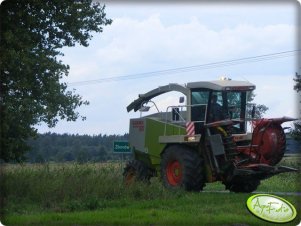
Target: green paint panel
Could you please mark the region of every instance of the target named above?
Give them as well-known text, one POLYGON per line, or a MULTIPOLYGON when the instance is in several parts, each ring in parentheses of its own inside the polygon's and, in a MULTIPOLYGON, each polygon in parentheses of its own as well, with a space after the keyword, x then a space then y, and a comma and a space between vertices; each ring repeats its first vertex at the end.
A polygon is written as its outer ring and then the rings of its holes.
POLYGON ((141 152, 134 149, 133 151, 135 158, 136 159, 137 159, 145 163, 147 166, 152 168, 152 165, 150 157, 147 153, 141 152))
POLYGON ((167 135, 185 135, 186 133, 186 128, 171 124, 166 124, 166 129, 165 127, 165 123, 160 121, 148 118, 149 119, 146 119, 145 142, 145 146, 148 150, 148 154, 150 155, 151 161, 153 165, 159 165, 160 163, 160 156, 161 152, 165 149, 166 144, 160 144, 159 141, 159 136, 167 135))

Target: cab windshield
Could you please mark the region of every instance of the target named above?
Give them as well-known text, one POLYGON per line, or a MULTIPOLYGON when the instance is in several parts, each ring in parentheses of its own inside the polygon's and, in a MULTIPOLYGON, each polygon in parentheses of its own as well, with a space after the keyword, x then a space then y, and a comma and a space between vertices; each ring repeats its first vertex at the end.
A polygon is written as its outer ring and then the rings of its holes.
POLYGON ((245 120, 246 114, 246 91, 217 91, 197 89, 198 90, 192 90, 191 97, 191 105, 192 103, 191 112, 191 117, 192 121, 196 121, 198 124, 203 125, 206 123, 228 119, 239 120, 243 120, 243 122, 238 123, 233 126, 233 133, 245 133, 246 129, 246 124, 245 120))

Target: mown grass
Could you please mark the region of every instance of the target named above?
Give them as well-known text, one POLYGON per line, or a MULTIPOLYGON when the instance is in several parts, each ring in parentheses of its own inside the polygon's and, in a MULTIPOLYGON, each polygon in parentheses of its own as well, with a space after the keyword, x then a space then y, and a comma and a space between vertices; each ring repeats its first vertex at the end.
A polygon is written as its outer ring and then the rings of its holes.
MULTIPOLYGON (((172 191, 165 189, 157 178, 153 178, 150 184, 137 183, 125 188, 122 178, 123 165, 118 163, 111 164, 72 164, 6 165, 1 171, 1 185, 4 189, 1 195, 4 199, 4 207, 1 212, 5 217, 2 223, 9 225, 118 225, 231 225, 235 224, 258 225, 263 222, 249 213, 245 206, 246 201, 250 194, 219 193, 209 193, 205 191, 224 191, 224 186, 220 183, 207 184, 203 193, 188 193, 181 190, 172 191)), ((262 182, 256 191, 265 192, 300 192, 299 173, 285 173, 273 177, 262 182)), ((295 158, 287 158, 283 160, 283 165, 300 168, 300 160, 295 158)), ((290 196, 286 198, 297 206, 301 196, 290 196)), ((300 215, 300 205, 298 209, 300 215)))
MULTIPOLYGON (((6 217, 4 223, 8 225, 159 225, 236 225, 244 226, 251 225, 274 225, 274 224, 263 221, 253 216, 247 209, 245 205, 249 194, 235 194, 231 193, 227 194, 199 193, 201 194, 190 193, 177 194, 177 198, 162 200, 158 199, 152 200, 133 200, 126 202, 126 205, 110 205, 105 208, 100 210, 62 213, 47 213, 23 215, 19 215, 13 214, 6 217)), ((299 216, 294 221, 284 225, 297 225, 300 220, 299 216)), ((283 196, 295 205, 297 204, 297 199, 283 196)))

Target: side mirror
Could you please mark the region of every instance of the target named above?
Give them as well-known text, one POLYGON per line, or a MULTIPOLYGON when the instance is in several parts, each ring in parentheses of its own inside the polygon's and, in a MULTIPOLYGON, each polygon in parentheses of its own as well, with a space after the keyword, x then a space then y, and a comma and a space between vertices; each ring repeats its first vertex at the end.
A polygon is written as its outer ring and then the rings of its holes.
POLYGON ((182 95, 179 99, 179 103, 184 103, 185 99, 182 95))
POLYGON ((255 116, 255 114, 256 108, 254 104, 252 108, 251 117, 254 118, 255 116))

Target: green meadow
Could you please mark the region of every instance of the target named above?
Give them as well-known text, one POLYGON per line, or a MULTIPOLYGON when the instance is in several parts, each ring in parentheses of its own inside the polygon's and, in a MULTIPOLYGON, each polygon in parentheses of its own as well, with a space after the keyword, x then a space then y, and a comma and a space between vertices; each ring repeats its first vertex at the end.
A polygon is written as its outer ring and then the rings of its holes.
MULTIPOLYGON (((224 187, 221 183, 207 184, 203 192, 197 193, 186 192, 182 190, 166 190, 157 178, 152 178, 150 184, 138 183, 125 187, 122 180, 123 163, 51 164, 46 164, 1 165, 1 178, 2 194, 4 205, 1 211, 1 222, 5 225, 155 225, 274 225, 255 217, 246 209, 246 201, 251 194, 240 194, 225 192, 224 187)), ((256 191, 262 193, 267 192, 278 195, 288 200, 296 207, 298 215, 295 220, 284 225, 297 225, 300 221, 300 206, 301 200, 300 191, 300 173, 283 173, 263 181, 256 191), (294 194, 299 191, 299 195, 294 194)), ((301 169, 300 158, 294 157, 286 157, 281 164, 301 169)))

